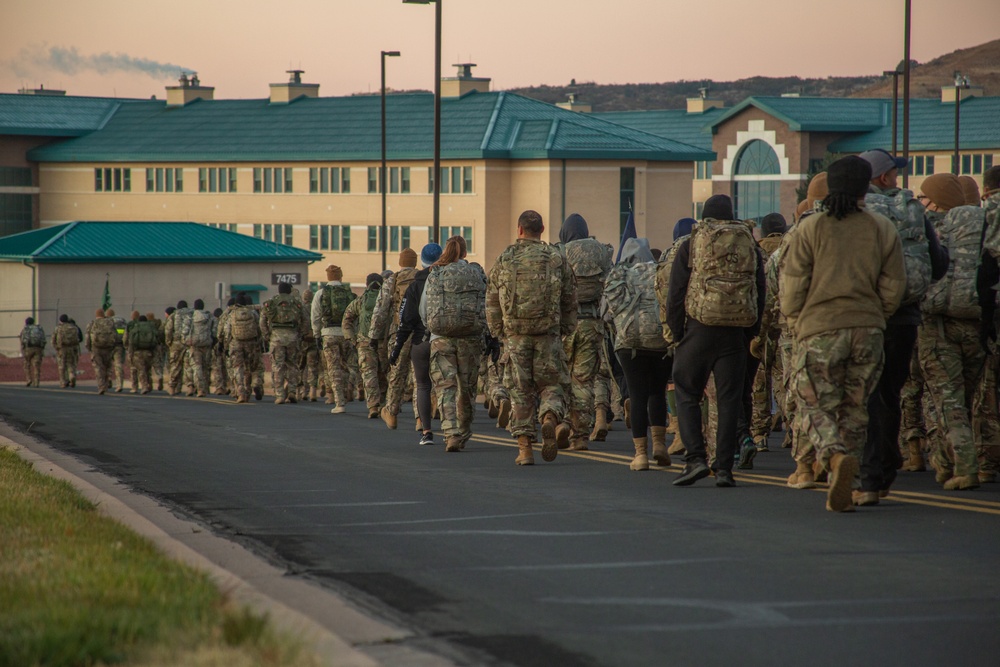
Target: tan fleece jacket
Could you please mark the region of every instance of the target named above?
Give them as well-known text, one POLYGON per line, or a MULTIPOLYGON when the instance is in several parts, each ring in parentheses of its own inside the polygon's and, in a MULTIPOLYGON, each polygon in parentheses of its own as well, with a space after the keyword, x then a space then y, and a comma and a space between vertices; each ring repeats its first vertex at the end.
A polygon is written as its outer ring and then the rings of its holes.
POLYGON ((893 223, 881 215, 862 211, 850 214, 841 221, 826 213, 814 214, 800 221, 783 254, 780 275, 780 307, 797 341, 830 330, 858 327, 877 327, 884 330, 887 318, 899 307, 905 291, 906 277, 901 242, 893 223))

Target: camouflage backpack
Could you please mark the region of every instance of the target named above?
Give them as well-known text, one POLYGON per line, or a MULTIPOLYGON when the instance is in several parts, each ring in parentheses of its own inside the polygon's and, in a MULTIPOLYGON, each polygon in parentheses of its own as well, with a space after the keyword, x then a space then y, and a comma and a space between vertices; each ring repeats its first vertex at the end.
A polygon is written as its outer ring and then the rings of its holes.
POLYGON ((371 325, 374 309, 380 293, 380 288, 367 288, 360 298, 360 309, 357 328, 358 336, 363 339, 370 338, 371 329, 371 325))
POLYGON ((893 194, 869 193, 865 196, 865 209, 870 212, 878 213, 890 220, 896 228, 902 244, 906 277, 906 285, 902 305, 907 305, 919 302, 927 293, 931 283, 931 266, 928 240, 925 233, 924 218, 924 207, 913 196, 910 190, 900 189, 893 194))
POLYGON ((506 260, 498 276, 498 286, 503 312, 504 326, 507 333, 517 335, 543 335, 553 330, 553 323, 559 323, 561 312, 560 305, 563 257, 557 248, 541 242, 516 243, 500 257, 506 260))
POLYGON ((774 233, 760 240, 758 244, 764 252, 765 260, 771 256, 780 246, 783 238, 783 234, 774 233))
POLYGON ((101 348, 110 348, 115 346, 117 338, 116 328, 112 319, 104 317, 94 320, 91 329, 91 341, 93 346, 101 348))
POLYGON ((141 350, 152 350, 156 348, 158 341, 158 331, 154 322, 145 321, 147 322, 136 322, 129 332, 129 339, 134 349, 141 350))
POLYGON ((232 338, 237 341, 246 342, 253 341, 258 338, 258 326, 251 307, 248 306, 236 307, 229 316, 229 324, 232 338))
POLYGON ((122 346, 124 343, 124 336, 127 327, 127 323, 124 318, 119 317, 115 317, 111 318, 114 325, 114 329, 116 337, 115 344, 117 346, 122 346))
POLYGON ((393 296, 391 305, 392 313, 392 322, 395 329, 399 324, 399 309, 409 285, 414 281, 418 270, 415 268, 407 267, 401 269, 395 275, 395 280, 393 284, 393 296))
POLYGON ((986 216, 981 208, 967 205, 951 209, 936 228, 943 246, 948 249, 950 260, 946 275, 931 285, 921 305, 922 313, 959 319, 979 319, 981 312, 977 292, 977 278, 984 240, 986 216))
POLYGON ((576 279, 577 297, 580 315, 593 318, 599 317, 599 304, 604 288, 604 281, 611 267, 613 248, 592 238, 570 241, 564 247, 567 261, 576 279))
POLYGON ((738 221, 721 221, 708 218, 699 222, 691 236, 689 251, 690 280, 685 301, 686 314, 701 323, 710 326, 749 327, 757 321, 757 295, 756 272, 758 257, 757 245, 746 222, 738 221))
POLYGON ((75 347, 79 344, 77 328, 68 322, 63 322, 56 327, 55 334, 55 341, 58 347, 62 349, 75 347))
POLYGON ((481 269, 462 260, 443 266, 434 268, 428 276, 424 288, 427 328, 433 334, 441 336, 458 337, 481 336, 485 328, 485 301, 486 281, 481 269))
POLYGON ((673 244, 661 255, 661 259, 656 265, 654 288, 658 303, 664 340, 669 344, 674 344, 673 336, 667 324, 667 305, 670 275, 679 247, 685 240, 689 239, 691 235, 684 235, 674 240, 673 244))
POLYGON ((21 335, 21 342, 25 347, 42 348, 46 347, 46 340, 44 331, 40 325, 34 324, 26 326, 21 335))
POLYGON ((266 302, 266 310, 269 321, 272 327, 279 328, 291 328, 295 327, 299 324, 302 311, 301 304, 301 300, 290 294, 280 294, 266 302))
POLYGON ((665 350, 669 346, 664 336, 663 328, 655 285, 657 274, 657 264, 644 262, 636 264, 617 264, 607 276, 604 294, 609 310, 612 315, 616 333, 614 345, 615 349, 665 350))
POLYGON ((189 324, 186 334, 182 340, 187 345, 197 347, 206 347, 212 345, 212 317, 209 312, 202 310, 192 310, 186 318, 189 324))
POLYGON ((356 297, 348 285, 341 284, 324 286, 320 296, 321 300, 322 318, 323 327, 340 327, 347 307, 356 297))

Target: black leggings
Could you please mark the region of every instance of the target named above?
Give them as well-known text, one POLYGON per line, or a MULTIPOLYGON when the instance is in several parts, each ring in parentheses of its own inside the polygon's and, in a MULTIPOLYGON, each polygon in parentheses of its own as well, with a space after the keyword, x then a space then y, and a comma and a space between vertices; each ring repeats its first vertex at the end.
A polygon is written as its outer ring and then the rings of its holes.
POLYGON ((624 372, 629 391, 631 428, 633 438, 646 438, 648 426, 666 426, 667 420, 666 387, 670 379, 672 368, 672 358, 661 351, 618 349, 616 355, 624 372))
POLYGON ((431 404, 431 381, 429 375, 430 342, 426 341, 411 346, 410 357, 414 373, 414 381, 416 389, 417 412, 424 432, 431 431, 431 421, 432 417, 431 404))

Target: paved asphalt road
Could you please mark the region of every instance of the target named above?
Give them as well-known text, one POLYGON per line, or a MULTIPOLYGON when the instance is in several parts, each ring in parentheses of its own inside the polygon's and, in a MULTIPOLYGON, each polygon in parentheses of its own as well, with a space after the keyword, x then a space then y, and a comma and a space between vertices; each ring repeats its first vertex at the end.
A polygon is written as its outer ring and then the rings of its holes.
POLYGON ((121 395, 98 396, 91 390, 0 386, 0 413, 12 426, 30 433, 284 565, 292 576, 306 577, 334 589, 376 615, 413 629, 425 647, 444 646, 464 664, 559 665, 1000 665, 1000 485, 987 485, 975 492, 943 493, 933 482, 933 473, 903 473, 890 500, 848 516, 826 513, 823 492, 788 490, 783 481, 793 467, 786 450, 760 454, 753 473, 737 474, 738 488, 718 490, 708 478, 687 489, 670 486, 680 466, 639 474, 628 471, 630 441, 620 423, 597 452, 560 454, 554 463, 516 468, 514 443, 490 425, 481 408, 477 435, 461 454, 445 454, 443 445, 419 447, 407 417, 393 433, 352 402, 346 415, 333 416, 322 403, 276 406, 268 402, 237 405, 227 400, 121 395))

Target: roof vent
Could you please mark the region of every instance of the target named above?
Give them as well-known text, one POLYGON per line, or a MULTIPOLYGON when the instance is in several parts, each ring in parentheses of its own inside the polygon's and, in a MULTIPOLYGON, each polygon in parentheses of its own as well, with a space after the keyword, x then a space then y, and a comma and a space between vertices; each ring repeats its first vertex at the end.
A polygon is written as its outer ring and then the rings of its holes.
POLYGON ((563 109, 583 113, 590 113, 592 110, 592 105, 577 100, 577 95, 576 91, 571 91, 567 93, 568 100, 565 102, 557 103, 556 106, 563 109))
POLYGON ((710 86, 706 85, 698 88, 699 96, 695 98, 689 98, 686 100, 687 104, 687 113, 691 114, 696 113, 703 113, 708 110, 714 108, 721 108, 725 107, 724 101, 720 99, 713 99, 709 97, 710 86))
POLYGON ((319 84, 302 83, 302 76, 305 70, 297 69, 292 69, 285 72, 290 75, 288 82, 282 83, 270 84, 270 104, 287 104, 301 97, 318 98, 319 84))
POLYGON ((941 91, 941 103, 954 103, 958 100, 963 100, 972 97, 983 96, 985 90, 981 87, 972 87, 969 77, 957 71, 954 74, 954 83, 950 86, 942 86, 941 91))
POLYGON ((188 74, 182 72, 178 80, 179 86, 169 86, 166 88, 167 98, 167 106, 183 106, 197 99, 210 100, 214 99, 214 87, 201 86, 197 73, 192 72, 189 79, 188 74))
POLYGON ((456 77, 448 78, 442 77, 441 82, 441 94, 442 98, 453 97, 459 97, 471 91, 484 92, 489 92, 490 78, 473 77, 471 70, 477 65, 474 63, 461 63, 453 65, 458 68, 456 77))
POLYGON ((44 96, 66 96, 66 90, 50 89, 45 89, 43 84, 36 89, 31 89, 23 88, 18 90, 18 94, 44 96))

